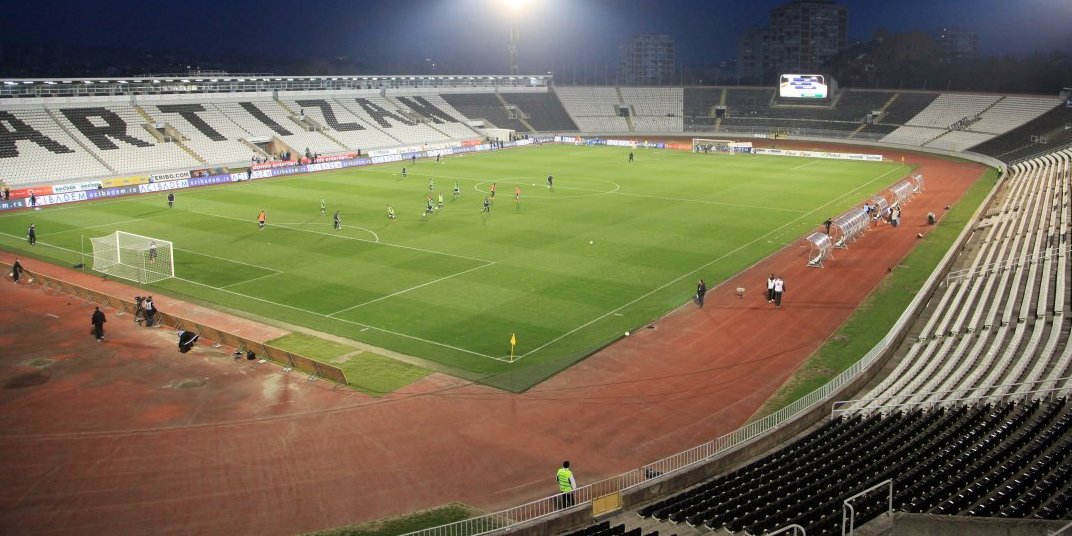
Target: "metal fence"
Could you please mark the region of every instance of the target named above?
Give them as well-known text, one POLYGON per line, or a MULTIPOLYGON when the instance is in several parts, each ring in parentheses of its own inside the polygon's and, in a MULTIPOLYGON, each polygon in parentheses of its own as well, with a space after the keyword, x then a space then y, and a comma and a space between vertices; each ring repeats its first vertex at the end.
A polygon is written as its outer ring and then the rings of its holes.
MULTIPOLYGON (((245 356, 252 351, 257 358, 267 359, 289 368, 307 373, 316 378, 322 378, 344 385, 348 385, 345 375, 340 368, 315 361, 304 356, 249 339, 182 317, 158 311, 154 318, 155 323, 174 329, 193 332, 207 340, 214 341, 219 345, 235 348, 245 356)), ((134 315, 137 307, 134 302, 103 293, 58 278, 26 271, 27 278, 51 291, 75 296, 88 302, 112 309, 123 315, 127 314, 134 315)), ((0 263, 4 272, 10 271, 10 264, 0 263)))
MULTIPOLYGON (((573 493, 573 506, 564 508, 560 495, 554 495, 504 510, 440 526, 407 533, 402 536, 472 536, 513 528, 523 524, 548 518, 565 510, 587 506, 595 499, 611 494, 623 492, 659 478, 705 464, 720 456, 757 440, 832 398, 834 394, 868 370, 874 362, 894 348, 922 309, 961 249, 972 229, 972 224, 967 224, 905 310, 884 337, 858 361, 824 385, 776 412, 708 442, 610 478, 580 488, 573 493)), ((998 188, 993 188, 968 221, 974 222, 989 204, 998 188)))
POLYGON ((972 387, 952 390, 905 394, 854 400, 838 401, 832 405, 831 418, 845 414, 892 410, 904 407, 919 407, 923 408, 956 403, 970 403, 986 400, 1019 400, 1033 397, 1058 396, 1072 391, 1072 387, 1067 387, 1072 377, 1043 379, 1036 381, 972 387), (942 398, 931 401, 920 401, 937 395, 942 398))

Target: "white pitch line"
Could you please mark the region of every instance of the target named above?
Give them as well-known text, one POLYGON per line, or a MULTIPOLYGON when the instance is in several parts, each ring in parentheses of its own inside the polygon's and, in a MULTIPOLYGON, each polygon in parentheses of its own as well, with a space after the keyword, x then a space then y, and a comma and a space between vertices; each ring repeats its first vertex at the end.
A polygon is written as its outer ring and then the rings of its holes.
POLYGON ((492 356, 442 343, 365 324, 340 318, 330 317, 324 314, 277 302, 206 284, 182 278, 176 277, 174 279, 197 285, 242 297, 312 315, 350 324, 368 329, 372 329, 380 332, 446 348, 477 356, 501 361, 505 361, 505 359, 492 356))
POLYGON ((334 312, 327 315, 329 317, 361 307, 387 299, 396 296, 455 277, 477 270, 491 266, 497 263, 491 262, 490 263, 475 267, 453 274, 430 281, 408 288, 374 299, 334 312))
POLYGON ((175 248, 176 251, 181 251, 228 262, 240 264, 264 270, 270 270, 276 273, 283 273, 283 271, 281 270, 259 265, 244 262, 212 255, 184 249, 175 248))
POLYGON ((278 271, 272 273, 246 280, 241 281, 220 287, 218 288, 224 289, 235 286, 243 284, 248 283, 262 279, 279 275, 284 272, 278 271))
POLYGON ((133 223, 143 221, 152 216, 146 217, 116 222, 84 227, 70 229, 52 232, 48 233, 51 235, 55 235, 103 227, 116 226, 129 223, 133 223))
MULTIPOLYGON (((779 211, 803 214, 803 210, 732 203, 690 198, 682 198, 622 191, 621 185, 610 180, 591 177, 577 177, 583 179, 605 181, 616 186, 613 190, 597 190, 585 188, 555 185, 555 190, 570 190, 590 193, 594 195, 602 195, 615 194, 619 195, 650 198, 674 201, 759 210, 779 211)), ((450 180, 464 180, 477 182, 474 188, 480 186, 480 184, 494 182, 490 180, 464 177, 440 175, 419 175, 450 180)), ((519 177, 508 177, 501 182, 507 183, 519 177)), ((533 196, 537 198, 545 198, 548 196, 533 196)), ((489 192, 477 191, 485 195, 489 192)))
MULTIPOLYGON (((289 227, 285 225, 268 223, 266 226, 271 227, 277 227, 294 231, 334 237, 341 239, 351 240, 379 245, 388 247, 392 247, 432 254, 457 258, 484 263, 494 263, 494 261, 461 255, 431 250, 398 244, 383 242, 375 242, 371 240, 325 232, 302 229, 294 227, 289 227)), ((217 218, 248 222, 248 219, 221 215, 198 211, 186 210, 189 212, 217 218)))
MULTIPOLYGON (((304 225, 317 226, 323 226, 323 223, 315 222, 285 222, 273 224, 277 226, 286 228, 289 226, 300 226, 304 225)), ((380 239, 377 233, 369 229, 352 225, 342 225, 339 229, 346 228, 357 229, 371 234, 374 238, 374 243, 379 243, 380 239)))
POLYGON ((626 308, 692 275, 696 272, 724 259, 751 245, 793 225, 814 213, 818 212, 833 203, 850 195, 855 195, 855 192, 900 169, 894 168, 884 173, 829 202, 756 238, 749 242, 712 260, 707 263, 660 286, 623 305, 618 307, 547 342, 520 356, 514 358, 514 362, 537 352, 562 339, 626 308))
MULTIPOLYGON (((312 311, 237 292, 224 288, 210 285, 174 276, 174 279, 254 300, 289 309, 362 327, 362 331, 372 329, 380 332, 446 348, 480 357, 506 362, 506 358, 497 357, 431 340, 353 321, 330 316, 312 311)), ((74 253, 80 252, 57 246, 51 245, 43 242, 38 242, 39 244, 74 253)), ((0 234, 14 238, 20 238, 11 234, 0 232, 0 234)), ((495 261, 484 261, 493 265, 495 261)))

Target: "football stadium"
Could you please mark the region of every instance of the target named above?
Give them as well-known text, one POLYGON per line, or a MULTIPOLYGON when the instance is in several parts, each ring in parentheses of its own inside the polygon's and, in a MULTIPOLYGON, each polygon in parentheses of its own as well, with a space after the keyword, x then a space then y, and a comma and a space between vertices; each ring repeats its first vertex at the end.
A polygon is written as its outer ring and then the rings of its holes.
POLYGON ((0 79, 0 301, 0 449, 0 534, 196 534, 688 536, 710 534, 1072 534, 1072 323, 1063 322, 1072 291, 1068 267, 1072 196, 1072 67, 1054 58, 1029 90, 958 85, 953 73, 980 63, 964 29, 879 36, 867 44, 846 41, 847 7, 831 0, 792 0, 763 7, 770 27, 739 31, 734 76, 708 78, 674 65, 674 40, 643 33, 620 46, 616 73, 597 64, 527 69, 524 45, 554 41, 518 31, 530 2, 510 2, 501 57, 485 67, 444 72, 431 59, 377 74, 314 74, 292 75, 225 69, 137 75, 117 67, 77 76, 9 76, 0 79), (949 79, 913 81, 922 44, 949 79), (883 61, 903 56, 902 73, 887 79, 883 61))

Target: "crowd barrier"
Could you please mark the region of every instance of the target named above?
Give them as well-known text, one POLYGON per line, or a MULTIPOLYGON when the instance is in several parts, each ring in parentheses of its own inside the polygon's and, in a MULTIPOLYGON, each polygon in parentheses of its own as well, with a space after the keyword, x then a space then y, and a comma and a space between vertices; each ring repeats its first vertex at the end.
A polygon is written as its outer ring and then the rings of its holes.
MULTIPOLYGON (((340 368, 313 360, 307 357, 221 330, 213 326, 165 312, 158 312, 154 319, 156 324, 179 330, 194 332, 207 341, 214 341, 217 345, 235 348, 245 358, 248 352, 253 352, 257 358, 263 358, 289 368, 307 373, 314 377, 326 379, 344 385, 349 385, 345 375, 340 368)), ((61 279, 28 271, 24 271, 25 279, 55 292, 67 294, 118 312, 125 315, 134 315, 136 306, 134 302, 87 288, 61 279)), ((10 264, 0 262, 5 275, 12 269, 10 264)))

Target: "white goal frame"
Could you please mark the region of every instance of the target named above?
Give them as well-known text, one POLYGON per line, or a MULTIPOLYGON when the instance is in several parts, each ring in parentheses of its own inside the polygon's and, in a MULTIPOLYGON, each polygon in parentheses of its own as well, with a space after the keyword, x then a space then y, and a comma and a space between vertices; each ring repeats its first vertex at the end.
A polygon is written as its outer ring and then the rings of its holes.
POLYGON ((692 152, 697 153, 706 153, 705 147, 709 147, 712 152, 728 154, 734 153, 730 145, 736 142, 734 140, 720 139, 692 138, 692 152))
POLYGON ((174 270, 173 243, 169 241, 120 231, 110 235, 90 238, 93 252, 93 270, 112 276, 145 284, 153 283, 176 276, 174 270), (155 248, 155 254, 151 252, 155 248))

